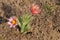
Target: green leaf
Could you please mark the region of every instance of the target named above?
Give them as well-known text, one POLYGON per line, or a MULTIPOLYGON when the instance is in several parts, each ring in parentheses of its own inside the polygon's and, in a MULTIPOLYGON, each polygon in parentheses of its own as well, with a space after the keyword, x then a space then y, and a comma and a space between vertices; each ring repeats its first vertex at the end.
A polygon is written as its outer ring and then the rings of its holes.
POLYGON ((30 27, 30 22, 32 19, 31 15, 27 14, 24 14, 26 15, 22 15, 19 19, 19 23, 21 28, 21 33, 23 33, 27 31, 30 27))
POLYGON ((28 24, 26 25, 25 26, 24 31, 28 31, 26 30, 30 29, 30 25, 28 24))
POLYGON ((46 3, 45 6, 46 9, 49 9, 50 7, 48 3, 46 3))
POLYGON ((19 21, 22 26, 23 22, 22 18, 19 18, 19 21))

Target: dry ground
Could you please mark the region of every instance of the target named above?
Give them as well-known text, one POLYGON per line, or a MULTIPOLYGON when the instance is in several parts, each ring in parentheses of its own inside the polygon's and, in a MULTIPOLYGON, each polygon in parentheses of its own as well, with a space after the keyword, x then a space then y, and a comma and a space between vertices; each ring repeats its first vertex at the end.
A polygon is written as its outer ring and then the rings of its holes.
MULTIPOLYGON (((2 21, 0 22, 0 40, 60 40, 60 0, 0 0, 0 16, 2 16, 3 18, 2 20, 4 21, 2 21), (13 15, 17 16, 19 18, 20 15, 24 15, 24 13, 29 12, 28 10, 29 10, 29 8, 32 3, 37 3, 40 7, 42 9, 41 13, 38 15, 37 16, 34 16, 34 18, 33 21, 31 22, 31 30, 30 29, 28 33, 25 34, 21 34, 20 31, 17 28, 14 28, 14 29, 9 27, 9 25, 6 23, 6 21, 4 20, 3 19, 5 18, 6 19, 13 15), (43 8, 42 8, 44 4, 46 3, 46 1, 47 1, 47 2, 52 4, 54 3, 57 7, 55 11, 51 13, 51 15, 46 16, 47 13, 43 10, 43 8)), ((0 20, 1 20, 1 19, 0 20)))

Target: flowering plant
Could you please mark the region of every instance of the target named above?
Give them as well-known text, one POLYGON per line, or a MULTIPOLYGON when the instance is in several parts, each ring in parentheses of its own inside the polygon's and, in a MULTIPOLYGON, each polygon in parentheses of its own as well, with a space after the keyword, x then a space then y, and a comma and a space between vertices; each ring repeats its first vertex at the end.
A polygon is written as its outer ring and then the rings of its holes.
POLYGON ((41 12, 41 8, 40 10, 39 5, 35 4, 32 4, 30 8, 30 12, 35 15, 36 15, 41 12))
POLYGON ((12 27, 15 28, 17 24, 17 22, 14 16, 10 17, 8 20, 8 24, 10 25, 11 29, 12 27))

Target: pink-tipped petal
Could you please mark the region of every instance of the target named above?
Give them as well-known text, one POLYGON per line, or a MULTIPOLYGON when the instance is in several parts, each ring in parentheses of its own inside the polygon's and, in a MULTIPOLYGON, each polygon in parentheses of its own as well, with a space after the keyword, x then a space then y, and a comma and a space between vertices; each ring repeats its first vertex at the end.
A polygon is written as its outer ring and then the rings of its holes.
POLYGON ((16 24, 12 27, 16 27, 17 24, 16 24))
POLYGON ((10 22, 14 19, 11 18, 7 20, 11 21, 10 22))
POLYGON ((13 26, 9 21, 8 23, 12 29, 13 26))
POLYGON ((9 25, 12 25, 10 24, 12 23, 8 22, 9 25))

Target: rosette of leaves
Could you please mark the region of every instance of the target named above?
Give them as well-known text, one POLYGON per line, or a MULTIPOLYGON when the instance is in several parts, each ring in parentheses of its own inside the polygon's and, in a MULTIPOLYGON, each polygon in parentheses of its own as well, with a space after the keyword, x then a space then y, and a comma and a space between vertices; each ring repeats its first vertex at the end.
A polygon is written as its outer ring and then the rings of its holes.
POLYGON ((21 29, 21 33, 23 33, 27 31, 29 28, 30 30, 30 23, 32 19, 31 15, 27 14, 23 15, 19 18, 18 24, 21 29))
POLYGON ((45 9, 46 13, 51 14, 51 12, 55 11, 56 7, 56 5, 54 4, 50 5, 49 3, 45 3, 44 7, 44 11, 45 9))

